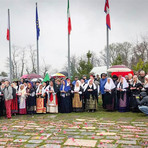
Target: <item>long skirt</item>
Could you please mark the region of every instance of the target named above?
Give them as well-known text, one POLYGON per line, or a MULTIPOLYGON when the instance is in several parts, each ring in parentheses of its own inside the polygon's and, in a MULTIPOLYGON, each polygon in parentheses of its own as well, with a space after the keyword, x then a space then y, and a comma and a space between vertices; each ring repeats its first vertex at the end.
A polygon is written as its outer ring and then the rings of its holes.
POLYGON ((97 100, 95 98, 94 100, 91 94, 89 99, 86 99, 86 110, 96 110, 96 106, 97 100))
POLYGON ((26 97, 24 97, 20 96, 19 99, 19 114, 27 114, 26 103, 26 97))
POLYGON ((58 106, 57 95, 52 93, 50 93, 50 98, 48 98, 47 105, 47 112, 52 113, 58 113, 58 106))
POLYGON ((106 109, 109 111, 113 111, 114 109, 114 97, 113 93, 106 92, 104 96, 105 103, 106 105, 106 109))
POLYGON ((137 100, 136 96, 132 95, 130 98, 130 107, 131 111, 136 112, 138 112, 139 111, 138 106, 137 100))
POLYGON ((74 96, 72 102, 73 100, 72 104, 74 113, 75 112, 82 112, 83 111, 83 107, 82 103, 83 103, 81 99, 80 101, 80 97, 79 93, 74 93, 74 96))
POLYGON ((71 104, 71 99, 70 95, 68 96, 61 96, 61 113, 70 113, 72 109, 71 104))
POLYGON ((119 100, 119 107, 118 111, 120 112, 124 112, 128 111, 127 105, 128 103, 127 92, 126 91, 124 92, 118 92, 118 96, 117 96, 119 100), (122 93, 123 93, 123 94, 122 95, 122 93))
POLYGON ((18 113, 18 97, 16 93, 16 97, 12 99, 11 108, 11 113, 14 114, 18 113))
POLYGON ((36 113, 36 96, 32 97, 33 96, 29 96, 27 99, 27 112, 28 114, 32 114, 36 113))
POLYGON ((3 116, 4 115, 5 107, 5 101, 3 97, 4 96, 0 96, 0 116, 3 116))
POLYGON ((40 96, 38 96, 38 98, 36 100, 36 113, 46 113, 46 107, 44 107, 44 98, 40 96))

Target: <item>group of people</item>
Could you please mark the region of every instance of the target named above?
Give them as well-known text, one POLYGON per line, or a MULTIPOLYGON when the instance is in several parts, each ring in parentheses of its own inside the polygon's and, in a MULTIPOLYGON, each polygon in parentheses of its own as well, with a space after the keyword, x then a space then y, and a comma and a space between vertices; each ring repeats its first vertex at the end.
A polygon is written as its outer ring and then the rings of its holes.
POLYGON ((133 75, 129 73, 129 74, 124 77, 120 76, 113 75, 112 78, 106 78, 106 76, 107 75, 103 74, 101 79, 100 80, 100 90, 102 95, 103 107, 105 109, 109 111, 112 111, 117 110, 120 112, 124 112, 128 111, 139 112, 140 110, 146 114, 147 116, 148 114, 148 76, 147 74, 146 76, 144 71, 140 71, 140 72, 133 76, 133 75))
MULTIPOLYGON (((100 93, 101 95, 103 108, 108 111, 113 111, 117 110, 121 112, 130 111, 138 111, 138 105, 145 105, 146 102, 148 106, 147 98, 142 99, 142 97, 146 97, 148 94, 148 75, 145 76, 145 74, 142 70, 139 75, 134 75, 130 74, 124 77, 115 75, 111 77, 109 77, 104 73, 101 74, 101 77, 92 75, 91 74, 88 80, 85 75, 80 79, 76 76, 73 82, 68 78, 64 79, 58 79, 60 78, 52 79, 49 81, 45 81, 41 82, 41 81, 32 82, 27 80, 21 79, 21 82, 15 81, 11 83, 7 80, 1 81, 0 92, 0 116, 6 114, 8 119, 10 119, 12 114, 16 115, 17 114, 24 114, 47 113, 60 113, 81 112, 85 111, 90 112, 96 112, 98 105, 98 100, 100 93)), ((139 109, 143 111, 144 109, 140 106, 139 109)))

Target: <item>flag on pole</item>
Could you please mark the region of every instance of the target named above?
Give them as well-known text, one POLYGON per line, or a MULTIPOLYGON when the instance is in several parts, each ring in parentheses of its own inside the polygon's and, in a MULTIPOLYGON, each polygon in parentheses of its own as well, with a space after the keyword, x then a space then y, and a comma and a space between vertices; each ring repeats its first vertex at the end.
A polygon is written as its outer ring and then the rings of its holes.
POLYGON ((10 33, 9 24, 9 19, 8 21, 8 25, 6 38, 9 42, 10 37, 10 33))
POLYGON ((111 29, 110 17, 109 10, 109 0, 105 0, 105 4, 104 11, 106 14, 106 24, 109 29, 111 29))
POLYGON ((37 41, 39 38, 40 34, 39 21, 38 16, 37 3, 36 4, 36 25, 37 37, 37 41))
POLYGON ((72 29, 71 22, 70 13, 69 4, 69 0, 68 1, 67 12, 68 24, 68 31, 69 35, 72 29))

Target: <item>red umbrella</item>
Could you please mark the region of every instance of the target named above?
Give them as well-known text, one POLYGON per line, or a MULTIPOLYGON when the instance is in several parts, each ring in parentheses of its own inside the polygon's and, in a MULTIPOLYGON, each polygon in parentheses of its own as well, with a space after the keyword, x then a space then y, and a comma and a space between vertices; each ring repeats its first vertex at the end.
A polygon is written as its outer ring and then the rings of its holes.
POLYGON ((134 72, 132 71, 128 72, 112 72, 111 75, 114 76, 112 75, 120 76, 120 75, 124 77, 130 73, 133 75, 134 75, 134 72))
POLYGON ((124 65, 113 65, 115 66, 111 66, 107 71, 108 72, 130 72, 132 70, 130 69, 124 65))
POLYGON ((42 78, 40 75, 36 74, 26 74, 28 75, 24 75, 20 78, 23 79, 29 79, 38 78, 42 78))

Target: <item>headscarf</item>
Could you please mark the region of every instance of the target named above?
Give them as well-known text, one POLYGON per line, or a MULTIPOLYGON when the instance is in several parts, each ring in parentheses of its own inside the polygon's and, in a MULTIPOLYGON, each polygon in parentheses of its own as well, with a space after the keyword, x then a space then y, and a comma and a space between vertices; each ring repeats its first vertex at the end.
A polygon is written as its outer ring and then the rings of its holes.
MULTIPOLYGON (((85 83, 84 90, 85 91, 89 85, 90 89, 92 86, 95 91, 96 88, 96 84, 95 86, 94 81, 92 85, 89 84, 91 80, 90 79, 86 85, 85 83)), ((92 81, 93 81, 93 80, 92 79, 92 81)))
POLYGON ((121 79, 123 79, 123 88, 121 89, 124 89, 130 86, 128 85, 130 84, 128 84, 126 79, 123 77, 121 77, 119 84, 118 82, 117 88, 120 88, 121 83, 121 79))
POLYGON ((106 83, 104 87, 106 90, 111 90, 115 88, 115 85, 112 79, 111 78, 107 78, 107 80, 110 79, 110 83, 108 83, 108 80, 106 83))
POLYGON ((74 91, 79 91, 81 86, 81 82, 78 80, 77 80, 74 87, 74 91), (79 84, 79 86, 76 86, 77 81, 79 84))
MULTIPOLYGON (((39 93, 40 89, 40 86, 43 84, 39 84, 37 89, 36 92, 37 93, 39 93)), ((43 92, 43 89, 42 90, 43 92)))
POLYGON ((67 81, 65 80, 64 79, 65 85, 64 87, 63 83, 61 84, 60 91, 65 90, 63 91, 68 92, 70 90, 70 86, 67 86, 67 81))
POLYGON ((23 97, 26 93, 26 89, 24 83, 23 85, 22 83, 19 87, 19 93, 23 94, 22 95, 23 97), (24 86, 24 87, 21 91, 21 86, 24 86))

